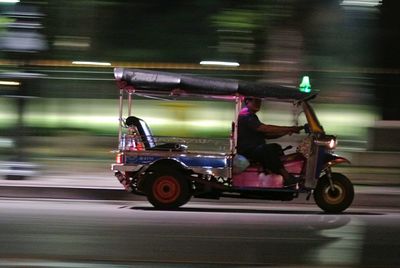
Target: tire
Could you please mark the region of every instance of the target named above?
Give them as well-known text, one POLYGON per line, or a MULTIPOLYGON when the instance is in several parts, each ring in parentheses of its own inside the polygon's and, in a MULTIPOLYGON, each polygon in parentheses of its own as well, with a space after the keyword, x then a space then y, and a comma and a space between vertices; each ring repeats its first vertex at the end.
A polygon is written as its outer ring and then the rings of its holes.
POLYGON ((146 183, 147 187, 146 191, 148 200, 155 208, 160 209, 175 209, 185 204, 190 200, 191 196, 189 189, 189 184, 179 172, 165 171, 155 171, 154 173, 150 174, 146 183))
POLYGON ((324 211, 328 213, 339 213, 343 211, 348 208, 351 204, 354 198, 354 188, 351 182, 347 177, 342 174, 338 173, 332 173, 332 179, 335 190, 332 191, 330 185, 328 177, 325 175, 320 178, 314 191, 314 199, 317 205, 324 211))

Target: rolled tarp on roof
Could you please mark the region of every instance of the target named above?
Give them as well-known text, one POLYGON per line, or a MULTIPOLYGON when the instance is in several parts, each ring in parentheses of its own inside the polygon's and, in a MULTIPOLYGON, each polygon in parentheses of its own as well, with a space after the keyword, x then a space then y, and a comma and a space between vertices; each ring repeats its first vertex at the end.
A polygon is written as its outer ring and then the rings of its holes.
POLYGON ((306 97, 311 94, 304 93, 295 88, 288 87, 260 82, 251 82, 239 80, 196 76, 192 75, 148 70, 135 69, 115 68, 114 73, 116 81, 125 81, 130 86, 139 91, 143 91, 170 92, 178 89, 188 94, 205 95, 238 95, 265 98, 292 99, 301 99, 306 97))

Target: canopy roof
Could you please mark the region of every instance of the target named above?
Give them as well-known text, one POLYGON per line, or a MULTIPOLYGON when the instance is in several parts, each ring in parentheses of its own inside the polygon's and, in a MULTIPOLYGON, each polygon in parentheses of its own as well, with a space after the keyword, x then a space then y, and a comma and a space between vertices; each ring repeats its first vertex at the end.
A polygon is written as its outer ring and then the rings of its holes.
POLYGON ((114 78, 118 81, 121 88, 133 88, 136 92, 151 93, 160 93, 169 94, 177 92, 193 95, 233 96, 237 95, 264 98, 271 98, 291 100, 297 100, 304 99, 312 94, 301 92, 296 88, 288 87, 260 82, 251 82, 233 79, 226 79, 206 77, 184 74, 163 72, 148 70, 136 69, 114 68, 114 78))

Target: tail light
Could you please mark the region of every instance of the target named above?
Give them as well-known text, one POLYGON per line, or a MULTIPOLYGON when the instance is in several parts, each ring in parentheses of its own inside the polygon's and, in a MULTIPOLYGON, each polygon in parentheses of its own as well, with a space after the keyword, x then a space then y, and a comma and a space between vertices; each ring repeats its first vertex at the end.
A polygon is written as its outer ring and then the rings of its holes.
POLYGON ((136 145, 136 149, 137 151, 141 151, 145 150, 145 146, 144 146, 143 142, 137 142, 136 145))
POLYGON ((128 135, 124 137, 125 139, 125 145, 124 149, 126 150, 133 151, 141 151, 145 150, 145 148, 144 144, 141 140, 140 137, 138 137, 134 135, 128 135))
POLYGON ((123 164, 124 162, 124 154, 120 153, 119 152, 116 156, 116 163, 119 164, 123 164))

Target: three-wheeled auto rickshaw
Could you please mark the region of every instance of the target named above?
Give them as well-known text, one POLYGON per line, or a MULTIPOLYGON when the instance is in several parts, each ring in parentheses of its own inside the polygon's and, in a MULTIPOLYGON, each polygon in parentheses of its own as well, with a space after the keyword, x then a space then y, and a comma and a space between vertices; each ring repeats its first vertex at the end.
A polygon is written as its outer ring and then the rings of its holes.
POLYGON ((128 192, 145 196, 154 207, 161 209, 175 209, 187 203, 192 197, 216 199, 223 197, 291 201, 302 193, 307 194, 307 201, 312 194, 316 203, 323 211, 330 213, 340 213, 351 205, 354 195, 353 185, 347 177, 339 173, 332 172, 332 167, 337 164, 350 161, 331 152, 336 147, 336 137, 326 134, 309 102, 317 95, 303 92, 295 88, 273 85, 265 83, 206 77, 192 75, 146 70, 115 68, 114 75, 120 90, 120 96, 118 149, 116 153, 116 161, 111 168, 115 175, 128 192), (229 150, 217 152, 195 149, 181 141, 161 143, 156 138, 145 121, 131 114, 134 94, 145 94, 153 96, 173 96, 178 99, 183 96, 197 96, 203 98, 227 99, 236 103, 229 140, 229 150), (237 143, 238 117, 244 96, 292 102, 297 114, 303 113, 306 120, 305 130, 308 135, 299 143, 295 152, 284 155, 282 160, 287 171, 300 182, 293 187, 284 187, 282 176, 275 174, 265 174, 260 164, 237 154, 237 143))

